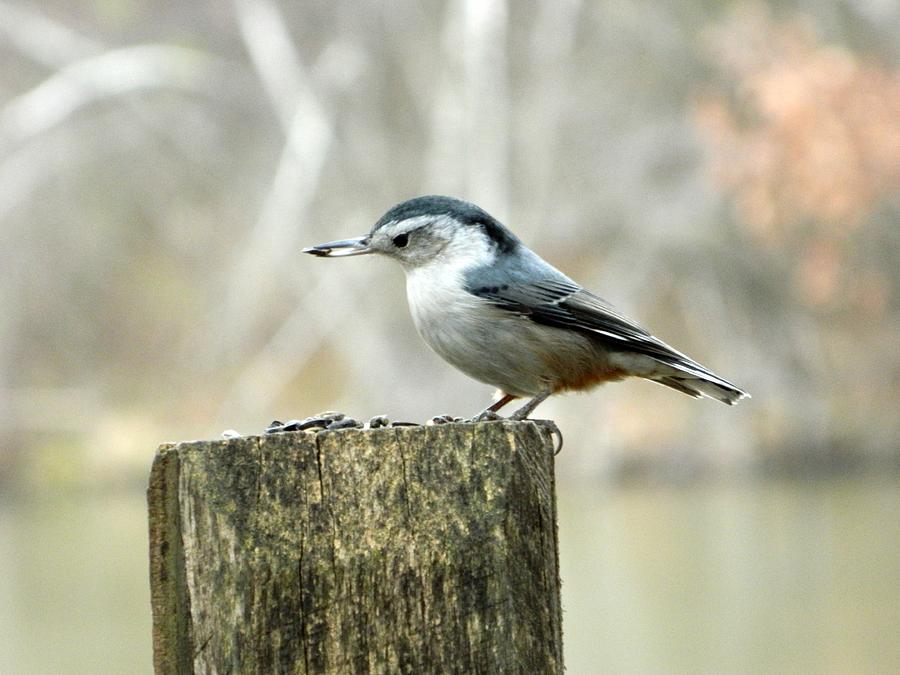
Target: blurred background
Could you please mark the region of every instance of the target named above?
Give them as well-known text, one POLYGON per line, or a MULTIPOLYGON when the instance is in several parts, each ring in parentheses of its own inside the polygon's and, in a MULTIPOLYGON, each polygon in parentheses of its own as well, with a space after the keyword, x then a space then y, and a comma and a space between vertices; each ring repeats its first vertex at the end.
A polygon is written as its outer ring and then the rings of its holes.
POLYGON ((537 412, 557 421, 567 440, 557 463, 567 666, 572 673, 754 672, 891 673, 900 671, 900 45, 900 4, 889 0, 738 2, 716 0, 332 2, 117 0, 0 2, 0 673, 147 673, 151 668, 144 488, 155 448, 162 441, 217 437, 226 428, 257 434, 273 419, 300 418, 325 409, 419 421, 444 412, 470 417, 486 405, 492 390, 450 369, 418 339, 408 315, 402 272, 386 260, 328 261, 300 255, 302 246, 364 233, 390 205, 417 194, 444 193, 474 201, 510 226, 530 247, 667 340, 754 395, 733 409, 638 380, 550 400, 537 412))

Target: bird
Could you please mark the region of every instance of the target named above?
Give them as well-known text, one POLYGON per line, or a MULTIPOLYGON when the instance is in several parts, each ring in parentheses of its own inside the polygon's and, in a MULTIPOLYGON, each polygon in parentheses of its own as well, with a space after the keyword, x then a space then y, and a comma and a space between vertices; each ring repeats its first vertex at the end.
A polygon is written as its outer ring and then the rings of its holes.
POLYGON ((515 399, 528 399, 508 419, 525 420, 547 397, 561 392, 587 390, 607 382, 636 377, 654 381, 695 398, 709 398, 733 405, 750 394, 673 348, 534 253, 511 230, 475 204, 449 196, 425 195, 406 200, 390 208, 365 235, 303 248, 303 253, 330 258, 375 254, 396 260, 405 272, 408 303, 416 329, 425 342, 448 363, 474 379, 498 388, 495 401, 472 419, 499 419, 499 410, 515 399))

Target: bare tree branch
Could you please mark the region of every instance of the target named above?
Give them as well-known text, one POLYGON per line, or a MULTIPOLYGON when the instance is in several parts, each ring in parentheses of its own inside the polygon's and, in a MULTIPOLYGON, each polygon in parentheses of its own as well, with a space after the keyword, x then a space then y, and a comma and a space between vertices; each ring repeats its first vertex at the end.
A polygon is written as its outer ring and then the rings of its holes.
POLYGON ((225 306, 229 315, 241 317, 240 328, 223 337, 228 350, 239 349, 258 329, 257 323, 261 302, 287 260, 293 259, 298 251, 299 224, 316 192, 320 175, 332 140, 332 126, 315 93, 292 43, 278 7, 267 0, 234 0, 242 35, 287 136, 277 167, 257 220, 247 239, 240 247, 239 258, 235 265, 225 306))
POLYGON ((140 90, 158 88, 180 89, 200 94, 214 95, 209 78, 215 60, 203 52, 178 46, 149 44, 129 47, 92 56, 63 67, 39 85, 9 102, 0 111, 0 139, 7 144, 18 144, 59 124, 79 110, 98 100, 140 90))
POLYGON ((102 45, 53 20, 31 7, 4 2, 0 2, 0 33, 8 42, 22 53, 37 62, 51 68, 58 68, 90 55, 99 54, 103 49, 102 45))

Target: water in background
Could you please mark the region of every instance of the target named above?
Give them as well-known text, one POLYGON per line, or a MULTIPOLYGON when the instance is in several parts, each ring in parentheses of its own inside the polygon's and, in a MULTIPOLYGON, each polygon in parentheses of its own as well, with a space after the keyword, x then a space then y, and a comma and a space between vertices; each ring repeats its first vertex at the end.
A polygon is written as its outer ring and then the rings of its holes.
MULTIPOLYGON (((670 487, 644 486, 590 489, 564 484, 558 486, 566 661, 569 673, 731 673, 735 672, 900 673, 900 482, 869 479, 804 482, 751 482, 670 487)), ((0 673, 150 673, 151 653, 144 495, 132 494, 111 498, 0 505, 0 673)))
POLYGON ((142 494, 135 493, 109 498, 89 498, 38 503, 0 503, 0 673, 14 675, 61 673, 76 674, 124 674, 152 672, 146 504, 142 494))
POLYGON ((762 482, 670 488, 637 487, 598 491, 559 489, 559 516, 567 667, 571 673, 900 673, 900 483, 847 479, 813 482, 762 482))

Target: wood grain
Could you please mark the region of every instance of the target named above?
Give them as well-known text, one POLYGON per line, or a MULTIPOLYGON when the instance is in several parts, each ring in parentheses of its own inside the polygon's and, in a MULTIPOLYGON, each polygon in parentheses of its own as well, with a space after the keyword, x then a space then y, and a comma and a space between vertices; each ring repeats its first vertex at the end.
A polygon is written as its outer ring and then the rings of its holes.
POLYGON ((289 433, 161 446, 155 459, 148 489, 154 656, 156 673, 562 673, 562 652, 552 438, 547 426, 528 421, 289 433))

